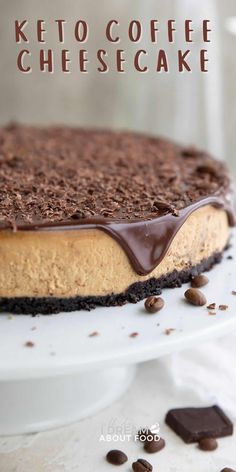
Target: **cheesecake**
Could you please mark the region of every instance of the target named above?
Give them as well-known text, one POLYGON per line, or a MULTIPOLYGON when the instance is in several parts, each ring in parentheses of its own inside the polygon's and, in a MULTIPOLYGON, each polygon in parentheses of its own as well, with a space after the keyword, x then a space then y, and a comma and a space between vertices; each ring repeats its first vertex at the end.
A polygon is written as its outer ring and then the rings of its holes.
POLYGON ((127 132, 60 127, 34 127, 11 125, 0 130, 0 310, 15 313, 29 314, 66 312, 105 306, 121 305, 128 302, 134 303, 151 295, 160 294, 163 288, 179 286, 219 262, 230 238, 230 226, 234 226, 233 196, 231 179, 225 163, 214 159, 206 153, 195 148, 182 146, 162 138, 127 132))

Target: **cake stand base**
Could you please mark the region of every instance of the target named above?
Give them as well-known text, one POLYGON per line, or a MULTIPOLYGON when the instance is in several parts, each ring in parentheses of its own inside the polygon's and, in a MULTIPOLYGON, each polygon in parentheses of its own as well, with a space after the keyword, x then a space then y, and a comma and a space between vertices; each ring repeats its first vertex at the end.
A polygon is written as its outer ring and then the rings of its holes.
POLYGON ((18 380, 0 381, 0 435, 15 435, 25 433, 32 433, 62 426, 92 415, 110 404, 121 396, 131 384, 134 377, 135 369, 132 365, 131 367, 119 367, 98 371, 82 372, 71 375, 58 376, 49 378, 38 378, 18 380))

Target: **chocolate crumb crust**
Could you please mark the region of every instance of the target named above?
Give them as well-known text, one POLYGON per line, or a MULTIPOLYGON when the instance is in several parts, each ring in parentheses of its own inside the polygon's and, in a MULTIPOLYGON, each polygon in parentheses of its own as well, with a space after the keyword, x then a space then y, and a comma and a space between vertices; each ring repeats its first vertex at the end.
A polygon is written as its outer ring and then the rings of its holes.
POLYGON ((154 278, 131 285, 125 292, 115 295, 83 297, 78 296, 71 298, 44 297, 40 298, 21 297, 15 298, 0 298, 0 312, 10 312, 16 314, 27 314, 32 315, 43 314, 47 315, 65 312, 84 310, 90 311, 98 306, 121 306, 128 302, 131 303, 136 303, 141 300, 153 295, 160 295, 163 288, 169 288, 180 287, 183 283, 187 283, 195 276, 203 272, 211 269, 213 265, 220 262, 222 258, 222 253, 215 253, 197 265, 181 271, 175 271, 157 279, 154 278))
POLYGON ((131 133, 80 129, 61 127, 41 128, 18 126, 9 126, 0 130, 0 220, 2 224, 11 221, 24 223, 74 221, 90 217, 109 217, 117 220, 128 219, 151 219, 167 212, 178 215, 178 211, 206 196, 217 195, 224 197, 230 186, 230 178, 224 163, 212 159, 207 153, 191 148, 185 148, 164 139, 131 133))

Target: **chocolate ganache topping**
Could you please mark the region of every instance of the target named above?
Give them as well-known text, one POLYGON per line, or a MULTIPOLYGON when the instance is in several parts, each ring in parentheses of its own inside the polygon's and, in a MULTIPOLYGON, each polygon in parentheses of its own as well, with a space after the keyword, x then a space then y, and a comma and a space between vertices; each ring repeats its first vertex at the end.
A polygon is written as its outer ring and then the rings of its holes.
POLYGON ((116 239, 126 252, 135 271, 142 275, 149 273, 160 263, 175 235, 189 215, 199 207, 209 204, 225 209, 229 217, 229 224, 234 225, 233 201, 230 177, 225 164, 215 160, 205 153, 194 148, 185 148, 164 139, 125 132, 115 132, 61 127, 37 128, 11 125, 0 130, 0 228, 4 229, 40 231, 93 228, 100 229, 116 239))

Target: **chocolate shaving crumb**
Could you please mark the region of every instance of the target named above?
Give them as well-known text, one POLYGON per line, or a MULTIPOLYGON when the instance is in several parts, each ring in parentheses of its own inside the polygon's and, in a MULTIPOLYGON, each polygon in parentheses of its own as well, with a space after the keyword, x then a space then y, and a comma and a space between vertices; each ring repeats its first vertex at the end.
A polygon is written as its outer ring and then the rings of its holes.
POLYGON ((35 346, 34 342, 30 341, 26 341, 28 342, 25 342, 24 346, 27 347, 31 348, 35 346))
POLYGON ((228 309, 228 305, 221 304, 220 306, 219 304, 219 309, 222 311, 224 311, 228 309))
POLYGON ((95 337, 99 335, 99 332, 97 331, 93 331, 95 332, 91 332, 88 336, 89 337, 95 337))
POLYGON ((129 335, 130 338, 134 338, 138 336, 140 334, 138 332, 134 332, 130 334, 129 335))
POLYGON ((216 308, 216 303, 212 303, 208 305, 207 308, 207 309, 211 310, 215 310, 216 308))
POLYGON ((236 295, 236 291, 232 291, 232 294, 235 295, 236 295))
POLYGON ((169 328, 165 330, 164 333, 165 335, 169 335, 174 331, 176 330, 173 328, 169 328))

